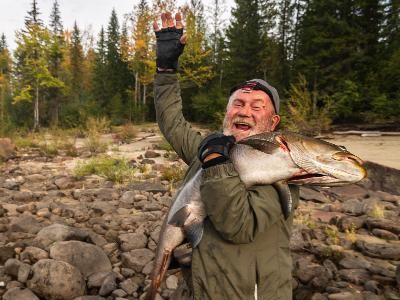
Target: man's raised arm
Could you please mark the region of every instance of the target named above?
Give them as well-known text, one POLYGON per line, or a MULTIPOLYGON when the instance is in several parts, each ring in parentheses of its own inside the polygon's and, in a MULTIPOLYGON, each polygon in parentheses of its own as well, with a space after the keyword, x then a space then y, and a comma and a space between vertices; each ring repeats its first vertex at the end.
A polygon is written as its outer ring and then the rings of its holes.
POLYGON ((162 29, 160 29, 156 20, 154 21, 153 26, 156 35, 157 45, 156 53, 157 57, 156 61, 157 69, 154 86, 155 98, 155 105, 157 121, 161 131, 179 156, 188 164, 196 157, 198 145, 202 139, 200 134, 191 128, 190 124, 185 119, 182 113, 182 102, 179 85, 176 73, 178 69, 178 60, 183 51, 186 41, 186 37, 183 33, 183 27, 180 13, 175 14, 176 27, 171 14, 167 12, 161 15, 162 23, 162 29))

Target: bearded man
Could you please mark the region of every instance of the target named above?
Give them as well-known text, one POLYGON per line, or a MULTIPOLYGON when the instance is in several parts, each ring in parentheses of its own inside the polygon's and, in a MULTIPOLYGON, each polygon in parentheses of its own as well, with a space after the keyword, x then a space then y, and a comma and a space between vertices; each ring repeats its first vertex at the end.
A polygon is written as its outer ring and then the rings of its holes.
MULTIPOLYGON (((155 20, 153 25, 157 41, 157 73, 155 77, 155 103, 157 119, 160 129, 175 151, 189 167, 183 185, 202 167, 202 175, 201 196, 208 216, 204 223, 204 233, 200 244, 193 250, 187 285, 191 293, 186 293, 187 299, 231 299, 251 299, 286 300, 292 299, 291 274, 291 259, 289 247, 289 239, 293 220, 292 212, 284 215, 282 207, 287 199, 280 199, 276 190, 270 185, 257 185, 246 188, 229 159, 229 150, 235 142, 252 135, 267 131, 273 131, 279 123, 279 96, 276 89, 263 80, 255 79, 241 83, 232 88, 226 110, 222 131, 209 135, 205 139, 191 127, 182 114, 182 101, 176 73, 178 69, 178 60, 186 42, 180 14, 176 14, 174 19, 170 13, 161 14, 162 24, 161 30, 155 20)), ((290 187, 296 207, 298 200, 298 188, 290 187)))

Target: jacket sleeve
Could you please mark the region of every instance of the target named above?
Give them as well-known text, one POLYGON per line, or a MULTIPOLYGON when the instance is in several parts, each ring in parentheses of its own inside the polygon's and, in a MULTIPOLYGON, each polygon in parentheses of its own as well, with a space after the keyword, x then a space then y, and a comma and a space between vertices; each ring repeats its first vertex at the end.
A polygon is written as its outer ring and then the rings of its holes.
POLYGON ((161 131, 178 155, 184 160, 186 164, 189 164, 197 154, 197 149, 202 139, 201 135, 192 128, 189 122, 186 121, 182 113, 182 101, 180 93, 180 89, 176 74, 156 74, 155 79, 155 84, 154 88, 155 92, 155 105, 157 122, 161 131))
POLYGON ((278 195, 275 189, 270 185, 263 185, 253 186, 246 188, 240 179, 237 172, 234 168, 232 162, 211 167, 203 171, 202 176, 203 181, 200 189, 202 201, 205 205, 210 221, 223 238, 233 243, 247 243, 252 242, 258 233, 264 231, 283 217, 278 195))

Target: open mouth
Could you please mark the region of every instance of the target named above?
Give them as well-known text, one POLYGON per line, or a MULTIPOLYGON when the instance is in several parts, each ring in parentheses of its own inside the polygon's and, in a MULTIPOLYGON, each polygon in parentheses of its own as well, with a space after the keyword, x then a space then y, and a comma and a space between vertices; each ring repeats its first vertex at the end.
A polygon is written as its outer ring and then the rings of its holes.
POLYGON ((246 131, 251 129, 253 127, 249 124, 240 122, 241 123, 237 122, 239 123, 234 123, 235 128, 241 130, 246 131))

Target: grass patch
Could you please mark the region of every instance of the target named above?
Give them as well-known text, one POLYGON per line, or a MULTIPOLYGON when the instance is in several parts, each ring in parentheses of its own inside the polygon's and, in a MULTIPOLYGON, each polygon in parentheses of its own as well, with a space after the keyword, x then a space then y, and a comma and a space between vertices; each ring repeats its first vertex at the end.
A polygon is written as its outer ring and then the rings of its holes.
POLYGON ((123 183, 133 181, 134 178, 137 171, 137 169, 131 167, 126 159, 114 158, 103 156, 105 157, 99 157, 93 158, 88 161, 84 163, 79 163, 75 168, 73 172, 74 176, 78 178, 81 178, 88 175, 96 175, 104 177, 108 180, 117 183, 123 183))
POLYGON ((65 152, 68 156, 78 156, 77 150, 75 146, 76 137, 72 133, 72 132, 60 129, 46 129, 48 130, 43 130, 37 133, 31 133, 23 134, 18 136, 14 139, 14 143, 18 149, 27 149, 31 148, 35 149, 39 149, 42 155, 49 156, 53 156, 57 155, 61 151, 65 152))
POLYGON ((339 236, 339 232, 337 228, 332 226, 327 226, 324 230, 325 235, 327 236, 328 242, 329 242, 334 245, 339 245, 340 240, 339 236))
POLYGON ((172 165, 168 167, 167 167, 161 171, 161 178, 162 180, 166 180, 172 183, 175 183, 183 179, 186 171, 185 168, 182 167, 178 165, 172 165))
POLYGON ((384 209, 381 205, 377 204, 375 204, 367 213, 367 215, 373 218, 379 219, 383 219, 384 217, 384 209))
POLYGON ((345 228, 346 239, 351 242, 354 243, 357 241, 356 227, 355 226, 352 222, 350 226, 350 227, 346 229, 345 228))
POLYGON ((157 148, 160 150, 168 151, 169 152, 174 151, 174 149, 172 147, 164 137, 163 137, 159 143, 158 142, 157 148))
POLYGON ((296 210, 294 217, 294 223, 297 224, 301 224, 306 226, 311 229, 316 229, 317 227, 317 226, 316 222, 312 219, 311 214, 311 212, 307 212, 298 210, 296 210))

